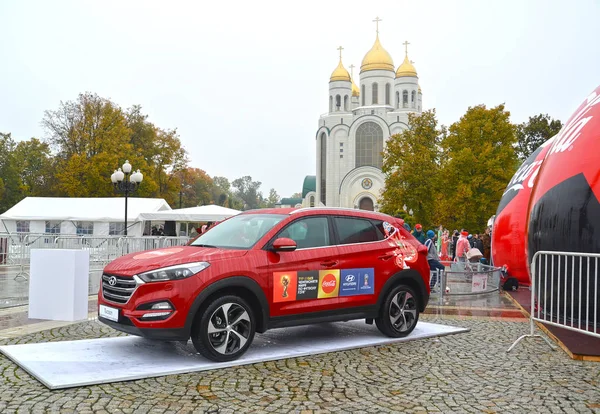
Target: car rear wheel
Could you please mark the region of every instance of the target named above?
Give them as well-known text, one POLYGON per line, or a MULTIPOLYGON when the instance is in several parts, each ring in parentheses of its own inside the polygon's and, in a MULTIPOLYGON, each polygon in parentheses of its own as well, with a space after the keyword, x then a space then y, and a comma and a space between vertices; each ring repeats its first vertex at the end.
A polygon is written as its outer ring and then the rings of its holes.
POLYGON ((404 285, 399 285, 391 290, 384 301, 379 313, 379 317, 375 319, 376 324, 379 330, 388 337, 403 337, 409 335, 414 329, 417 324, 419 316, 419 300, 411 287, 404 285))
POLYGON ((234 360, 244 354, 252 342, 255 334, 255 319, 251 308, 243 298, 232 295, 216 298, 207 305, 196 320, 192 329, 192 342, 197 351, 206 358, 218 362, 222 362, 234 360))

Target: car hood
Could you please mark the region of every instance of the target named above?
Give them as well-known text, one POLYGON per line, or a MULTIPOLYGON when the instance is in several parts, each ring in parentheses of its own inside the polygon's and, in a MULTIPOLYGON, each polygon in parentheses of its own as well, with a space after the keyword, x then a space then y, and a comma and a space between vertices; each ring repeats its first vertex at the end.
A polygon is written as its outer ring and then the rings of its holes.
POLYGON ((118 258, 107 265, 104 269, 105 273, 130 276, 159 268, 181 264, 205 261, 210 263, 219 260, 230 259, 246 255, 249 252, 245 250, 232 250, 216 248, 185 246, 177 246, 128 254, 118 258))

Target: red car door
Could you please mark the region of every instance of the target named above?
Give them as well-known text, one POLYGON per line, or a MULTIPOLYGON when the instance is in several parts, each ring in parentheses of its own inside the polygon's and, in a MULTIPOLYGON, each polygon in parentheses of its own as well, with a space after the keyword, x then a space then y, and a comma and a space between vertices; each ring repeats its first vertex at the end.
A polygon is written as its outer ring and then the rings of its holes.
POLYGON ((338 308, 338 297, 340 282, 340 273, 337 247, 333 245, 333 240, 330 221, 326 216, 306 216, 301 217, 286 226, 273 238, 286 237, 295 241, 297 245, 297 250, 289 252, 268 252, 270 308, 271 317, 330 310, 338 308))
POLYGON ((341 269, 340 280, 339 307, 364 306, 376 304, 378 295, 388 278, 400 270, 396 263, 395 256, 397 245, 391 240, 385 238, 382 230, 382 221, 358 217, 348 216, 336 216, 333 220, 339 240, 338 252, 339 264, 341 269))

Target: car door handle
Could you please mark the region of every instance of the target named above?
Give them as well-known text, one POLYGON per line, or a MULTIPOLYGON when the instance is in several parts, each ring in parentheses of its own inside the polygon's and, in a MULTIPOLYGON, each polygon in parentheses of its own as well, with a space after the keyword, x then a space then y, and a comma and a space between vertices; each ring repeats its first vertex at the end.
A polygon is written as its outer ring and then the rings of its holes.
POLYGON ((396 255, 393 253, 388 253, 380 256, 379 257, 380 260, 384 260, 385 261, 390 259, 394 257, 396 255))
POLYGON ((336 260, 327 260, 329 261, 325 261, 321 262, 321 265, 324 267, 332 267, 338 264, 338 261, 336 260))

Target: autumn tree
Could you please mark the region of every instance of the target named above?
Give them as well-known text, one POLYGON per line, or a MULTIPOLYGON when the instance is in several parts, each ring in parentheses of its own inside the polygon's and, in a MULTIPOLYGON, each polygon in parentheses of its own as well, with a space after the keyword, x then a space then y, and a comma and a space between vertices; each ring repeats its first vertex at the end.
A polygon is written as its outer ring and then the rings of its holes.
POLYGON ((203 170, 196 168, 186 168, 178 173, 176 178, 181 182, 179 193, 181 202, 181 207, 191 207, 210 204, 214 203, 213 198, 213 190, 214 184, 212 178, 203 170))
POLYGON ((503 105, 488 109, 485 105, 470 107, 460 120, 450 126, 447 136, 441 142, 443 153, 440 173, 443 195, 437 206, 437 220, 449 228, 459 228, 464 227, 471 231, 476 232, 484 228, 488 220, 495 212, 503 192, 517 167, 517 157, 514 147, 516 140, 515 131, 516 127, 509 120, 510 114, 503 105))
POLYGON ((76 101, 61 102, 58 109, 46 111, 42 123, 48 137, 48 143, 56 155, 56 178, 55 193, 75 197, 94 197, 115 195, 109 180, 111 173, 127 160, 144 174, 144 180, 136 194, 143 197, 160 197, 172 204, 176 202, 181 182, 176 173, 187 168, 187 155, 175 130, 164 130, 153 125, 142 112, 139 105, 124 111, 112 101, 91 93, 79 94, 76 101))
POLYGON ((382 211, 392 215, 402 215, 404 205, 413 212, 413 219, 427 228, 435 225, 439 221, 436 217, 436 203, 438 195, 441 191, 439 178, 441 150, 440 144, 445 132, 444 127, 438 127, 435 110, 429 110, 419 114, 409 114, 409 127, 401 133, 391 136, 387 141, 384 151, 384 157, 382 170, 385 175, 385 188, 381 197, 382 211))
POLYGON ((548 114, 540 114, 529 118, 529 121, 517 125, 516 131, 517 143, 517 154, 520 161, 524 161, 541 145, 560 131, 562 127, 562 122, 551 118, 548 114))
POLYGON ((233 181, 231 185, 235 190, 235 196, 243 201, 243 209, 246 210, 259 208, 261 204, 263 197, 260 191, 261 182, 257 181, 253 181, 251 176, 244 176, 233 181))

